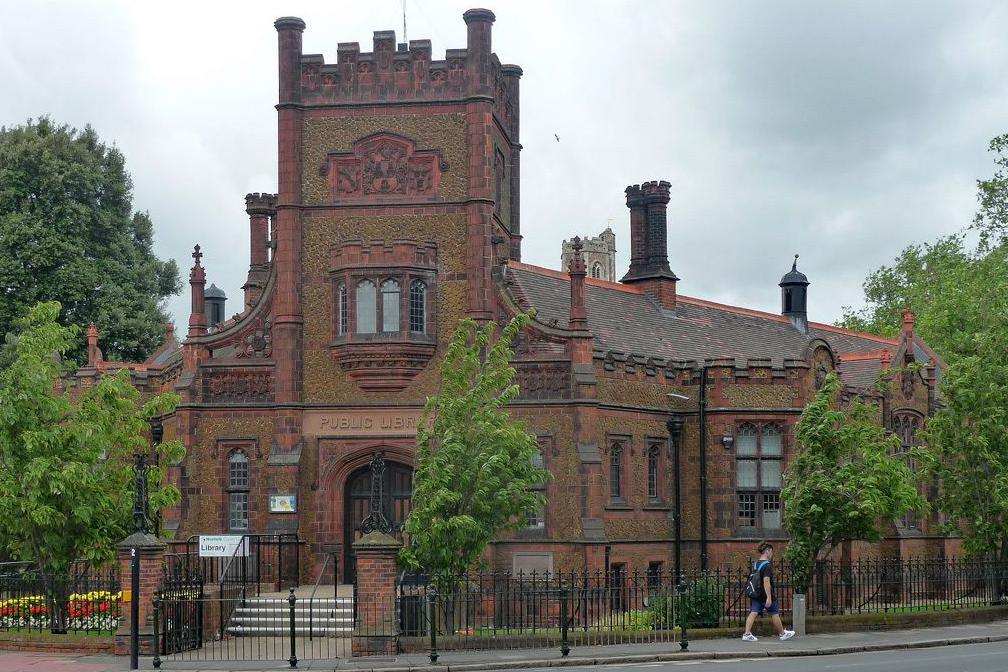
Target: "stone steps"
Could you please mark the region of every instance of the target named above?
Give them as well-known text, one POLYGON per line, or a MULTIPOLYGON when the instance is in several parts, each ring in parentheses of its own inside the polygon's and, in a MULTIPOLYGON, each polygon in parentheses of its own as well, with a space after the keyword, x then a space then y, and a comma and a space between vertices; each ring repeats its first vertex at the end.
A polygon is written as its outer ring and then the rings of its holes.
MULTIPOLYGON (((294 613, 295 636, 315 635, 320 636, 349 636, 353 629, 353 601, 351 597, 333 598, 298 599, 295 604, 294 613)), ((232 636, 290 636, 290 606, 286 599, 278 598, 248 598, 244 604, 236 607, 227 625, 226 633, 232 636)))

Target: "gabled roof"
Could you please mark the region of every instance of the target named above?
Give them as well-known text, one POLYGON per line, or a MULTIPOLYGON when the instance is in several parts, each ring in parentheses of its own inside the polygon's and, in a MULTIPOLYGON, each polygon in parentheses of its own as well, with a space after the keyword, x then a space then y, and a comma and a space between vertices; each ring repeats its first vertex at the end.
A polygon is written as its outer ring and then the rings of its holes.
MULTIPOLYGON (((837 355, 860 352, 885 350, 895 354, 901 341, 810 322, 807 335, 798 331, 785 316, 678 295, 675 311, 666 310, 636 287, 586 277, 585 297, 589 328, 593 335, 595 348, 669 359, 702 361, 713 358, 732 358, 743 364, 749 359, 770 358, 774 366, 781 366, 784 359, 799 359, 805 357, 808 345, 815 339, 826 341, 837 355)), ((566 328, 569 317, 570 290, 569 276, 562 272, 510 261, 509 272, 516 285, 516 294, 530 307, 536 308, 538 321, 566 328)))

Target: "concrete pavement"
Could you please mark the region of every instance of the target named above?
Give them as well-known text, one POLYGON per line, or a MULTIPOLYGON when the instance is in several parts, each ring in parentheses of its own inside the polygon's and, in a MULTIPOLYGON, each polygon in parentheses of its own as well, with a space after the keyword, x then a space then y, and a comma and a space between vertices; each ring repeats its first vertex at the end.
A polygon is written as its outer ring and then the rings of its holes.
MULTIPOLYGON (((902 630, 817 634, 781 642, 774 637, 765 637, 754 643, 746 643, 737 638, 697 640, 690 643, 688 652, 681 652, 676 643, 593 646, 576 647, 566 659, 555 649, 442 652, 437 666, 431 666, 426 654, 405 654, 394 657, 299 661, 298 669, 368 672, 476 672, 500 669, 540 669, 552 667, 586 667, 609 664, 618 667, 666 666, 746 659, 753 663, 762 660, 785 665, 784 657, 817 656, 816 665, 793 669, 819 669, 838 654, 873 654, 879 652, 897 652, 894 660, 913 651, 956 645, 975 644, 1004 652, 999 669, 1008 669, 1008 620, 994 623, 902 630)), ((62 656, 32 653, 0 652, 0 672, 117 672, 128 669, 128 659, 108 656, 62 656)), ((211 660, 165 661, 162 670, 289 670, 285 656, 281 650, 272 661, 229 661, 211 660)), ((141 660, 142 669, 152 669, 150 657, 141 660)), ((965 669, 957 664, 944 669, 965 669)), ((972 649, 961 649, 964 657, 972 649)))

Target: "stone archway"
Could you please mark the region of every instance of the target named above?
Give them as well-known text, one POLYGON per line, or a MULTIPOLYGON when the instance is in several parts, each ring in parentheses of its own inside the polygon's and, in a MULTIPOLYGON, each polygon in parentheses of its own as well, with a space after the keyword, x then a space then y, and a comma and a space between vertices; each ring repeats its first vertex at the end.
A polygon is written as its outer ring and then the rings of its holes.
MULTIPOLYGON (((351 584, 354 580, 356 566, 352 544, 363 535, 362 526, 372 512, 373 486, 372 465, 368 463, 350 473, 346 480, 343 490, 344 497, 343 516, 344 581, 351 584)), ((384 468, 381 480, 380 494, 381 512, 391 525, 391 535, 403 541, 402 527, 411 509, 413 468, 406 464, 390 460, 384 460, 384 468)))

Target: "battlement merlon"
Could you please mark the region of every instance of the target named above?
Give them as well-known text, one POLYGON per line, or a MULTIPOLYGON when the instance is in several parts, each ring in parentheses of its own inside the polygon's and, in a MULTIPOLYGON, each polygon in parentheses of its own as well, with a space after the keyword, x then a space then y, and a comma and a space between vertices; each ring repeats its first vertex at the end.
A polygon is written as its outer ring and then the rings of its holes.
POLYGON ((311 105, 345 105, 392 102, 459 100, 477 95, 493 98, 498 116, 507 130, 517 123, 518 80, 523 72, 517 65, 503 65, 491 49, 491 36, 494 14, 488 9, 470 9, 462 15, 467 25, 467 46, 463 49, 446 49, 444 60, 432 60, 431 40, 412 40, 407 44, 396 42, 396 33, 390 30, 376 31, 373 36, 373 51, 363 52, 357 42, 338 43, 335 63, 327 63, 321 54, 301 54, 301 36, 306 24, 296 17, 284 17, 274 22, 278 32, 280 67, 280 104, 311 105))

